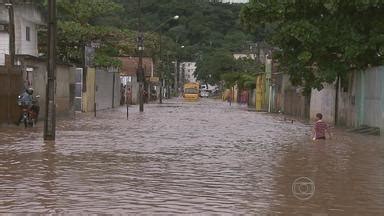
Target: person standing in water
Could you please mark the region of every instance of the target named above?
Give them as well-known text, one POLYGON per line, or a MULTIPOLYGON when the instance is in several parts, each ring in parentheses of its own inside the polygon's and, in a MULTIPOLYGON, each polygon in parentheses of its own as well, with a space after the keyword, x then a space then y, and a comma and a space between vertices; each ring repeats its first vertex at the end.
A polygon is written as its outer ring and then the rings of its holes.
POLYGON ((232 101, 232 93, 231 90, 227 96, 227 101, 231 107, 232 101))
POLYGON ((323 115, 321 113, 317 113, 316 116, 316 121, 313 128, 313 132, 312 134, 313 140, 325 140, 326 138, 326 134, 327 132, 330 139, 331 137, 331 135, 329 127, 322 119, 323 119, 323 115))

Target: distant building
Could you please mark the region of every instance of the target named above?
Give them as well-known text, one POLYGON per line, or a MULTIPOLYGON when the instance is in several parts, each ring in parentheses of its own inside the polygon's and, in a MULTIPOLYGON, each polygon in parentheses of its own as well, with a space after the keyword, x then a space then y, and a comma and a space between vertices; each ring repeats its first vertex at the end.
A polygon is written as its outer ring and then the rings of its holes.
POLYGON ((238 53, 234 53, 233 56, 236 60, 241 59, 245 59, 243 58, 247 59, 250 59, 255 60, 257 58, 256 54, 252 54, 238 53))
MULTIPOLYGON (((122 61, 122 66, 120 70, 121 83, 125 86, 130 89, 132 95, 131 96, 130 103, 135 104, 139 103, 138 99, 139 91, 139 84, 137 78, 137 71, 139 58, 137 57, 119 57, 118 59, 122 61)), ((145 58, 147 57, 143 58, 143 66, 144 74, 147 80, 147 82, 150 77, 154 77, 154 64, 152 58, 145 58)), ((151 86, 147 86, 146 89, 147 92, 151 92, 150 91, 151 86)))
POLYGON ((238 60, 239 59, 250 59, 258 61, 260 63, 264 64, 265 62, 266 57, 270 55, 273 51, 277 51, 278 49, 272 47, 266 43, 264 42, 260 42, 256 43, 254 42, 250 42, 252 43, 248 43, 246 48, 241 51, 238 51, 234 53, 233 54, 234 59, 238 60))
MULTIPOLYGON (((130 76, 133 78, 137 79, 137 71, 139 58, 137 57, 120 57, 118 58, 121 62, 122 60, 121 76, 130 76)), ((145 77, 153 77, 154 73, 154 64, 152 58, 143 57, 143 66, 145 77)))
MULTIPOLYGON (((30 4, 22 5, 16 4, 18 5, 14 5, 15 29, 15 55, 23 55, 38 56, 38 37, 37 39, 38 29, 39 25, 44 25, 42 15, 34 6, 30 4)), ((5 55, 9 55, 9 44, 10 40, 8 31, 9 27, 9 16, 8 9, 2 5, 0 8, 0 65, 5 65, 5 55)))
POLYGON ((197 81, 194 74, 196 70, 196 62, 182 62, 180 65, 180 70, 184 78, 184 81, 187 82, 195 82, 197 81))

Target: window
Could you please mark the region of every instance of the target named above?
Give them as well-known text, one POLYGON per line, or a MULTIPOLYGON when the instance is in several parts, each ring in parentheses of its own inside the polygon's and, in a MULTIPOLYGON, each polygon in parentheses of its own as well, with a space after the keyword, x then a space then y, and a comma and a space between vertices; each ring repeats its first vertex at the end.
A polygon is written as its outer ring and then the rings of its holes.
POLYGON ((187 94, 198 94, 199 92, 199 90, 195 88, 186 88, 185 90, 184 88, 184 93, 187 94))
POLYGON ((31 37, 30 39, 30 27, 26 27, 26 41, 30 41, 31 37))

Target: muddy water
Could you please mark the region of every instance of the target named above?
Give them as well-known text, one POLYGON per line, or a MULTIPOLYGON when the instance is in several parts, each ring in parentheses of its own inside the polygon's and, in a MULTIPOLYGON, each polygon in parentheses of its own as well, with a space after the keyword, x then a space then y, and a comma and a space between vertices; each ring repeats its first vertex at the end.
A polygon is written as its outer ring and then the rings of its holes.
POLYGON ((44 143, 42 139, 42 126, 31 129, 0 129, 0 213, 17 213, 72 214, 83 213, 132 214, 215 214, 286 215, 384 215, 384 141, 376 137, 365 137, 337 131, 334 139, 315 143, 309 139, 310 126, 297 122, 284 121, 283 117, 246 111, 242 108, 211 100, 203 100, 197 103, 184 103, 173 99, 162 105, 147 105, 144 113, 137 113, 137 107, 131 107, 130 120, 125 119, 125 108, 98 113, 97 119, 87 114, 78 115, 75 120, 58 121, 57 139, 55 143, 44 143), (305 177, 311 181, 297 184, 296 178, 305 177))

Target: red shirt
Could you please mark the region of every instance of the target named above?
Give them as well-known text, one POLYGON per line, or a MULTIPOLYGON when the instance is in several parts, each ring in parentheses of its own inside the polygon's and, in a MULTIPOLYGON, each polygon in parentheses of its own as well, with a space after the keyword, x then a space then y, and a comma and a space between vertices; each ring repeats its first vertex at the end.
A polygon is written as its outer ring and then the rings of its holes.
POLYGON ((316 122, 314 127, 315 131, 315 137, 316 139, 321 138, 325 138, 325 132, 328 128, 328 125, 324 122, 320 120, 316 122))

